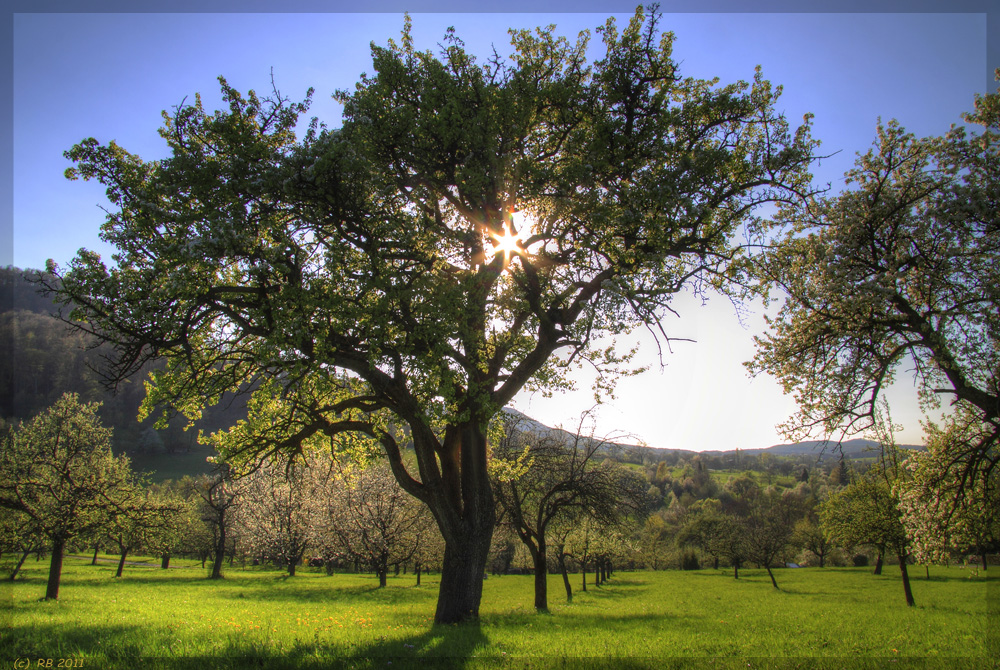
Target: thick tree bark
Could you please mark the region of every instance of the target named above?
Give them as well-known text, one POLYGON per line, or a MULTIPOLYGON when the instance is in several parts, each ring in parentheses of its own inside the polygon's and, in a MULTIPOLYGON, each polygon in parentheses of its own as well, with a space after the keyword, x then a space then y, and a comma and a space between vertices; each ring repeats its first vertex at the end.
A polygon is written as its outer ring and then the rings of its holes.
POLYGON ((445 541, 445 548, 435 622, 448 624, 478 619, 484 577, 496 519, 494 498, 487 470, 487 446, 485 428, 472 422, 461 426, 449 427, 446 432, 441 469, 443 487, 432 493, 429 502, 445 541))
POLYGON ((488 529, 480 529, 481 536, 472 535, 459 542, 446 542, 438 600, 435 616, 435 623, 457 623, 478 618, 483 582, 493 528, 491 524, 488 529))
POLYGON ((54 600, 58 599, 62 565, 65 546, 65 539, 58 539, 53 542, 53 546, 47 585, 45 599, 50 600, 54 600))
POLYGON ((873 575, 882 575, 883 559, 883 552, 879 550, 878 554, 875 569, 873 575))
POLYGON ((915 605, 908 575, 905 552, 900 552, 898 557, 902 578, 905 596, 907 605, 911 607, 915 605))
POLYGON ((534 574, 535 609, 539 612, 547 612, 547 548, 544 540, 540 540, 532 551, 534 574))
POLYGON ((128 548, 122 548, 121 551, 120 556, 115 577, 119 578, 122 576, 125 563, 128 551, 128 548))
POLYGON ((97 558, 99 550, 99 546, 95 546, 93 555, 91 565, 96 565, 97 558))
POLYGON ((288 574, 290 577, 294 577, 296 573, 296 567, 297 561, 291 559, 288 563, 288 574))
POLYGON ((161 569, 168 569, 170 560, 170 553, 164 553, 161 557, 161 569))

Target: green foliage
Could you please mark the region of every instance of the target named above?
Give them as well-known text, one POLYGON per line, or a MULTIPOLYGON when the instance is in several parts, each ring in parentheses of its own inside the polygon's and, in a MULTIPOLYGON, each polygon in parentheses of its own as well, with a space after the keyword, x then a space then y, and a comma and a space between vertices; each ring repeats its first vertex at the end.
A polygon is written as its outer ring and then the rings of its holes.
POLYGON ((113 381, 125 379, 154 357, 167 357, 149 400, 193 417, 228 392, 253 392, 285 413, 279 420, 250 422, 219 441, 225 452, 296 453, 316 435, 360 434, 380 444, 401 487, 430 506, 448 544, 446 575, 464 575, 442 591, 452 621, 474 616, 494 519, 486 435, 491 418, 523 388, 562 389, 573 365, 589 362, 600 370, 595 392, 606 395, 619 375, 631 373, 634 351, 622 352, 607 341, 640 326, 656 327, 674 295, 686 287, 743 295, 748 277, 746 249, 740 239, 758 206, 808 189, 812 142, 808 121, 795 132, 775 109, 779 93, 757 70, 752 82, 729 84, 681 77, 671 55, 672 35, 659 30, 660 14, 639 9, 621 33, 612 19, 599 29, 605 56, 587 65, 587 32, 572 43, 550 29, 511 32, 513 57, 476 63, 451 31, 438 54, 416 51, 408 23, 400 43, 372 47, 374 74, 335 96, 345 109, 343 127, 331 131, 316 120, 301 139, 293 131, 313 92, 300 103, 238 91, 219 78, 226 109, 208 114, 199 99, 165 114, 161 134, 170 151, 166 159, 148 162, 117 145, 87 138, 69 150, 67 177, 99 180, 113 205, 101 237, 116 248, 113 268, 86 249, 49 286, 73 310, 70 319, 116 345, 113 381), (417 473, 405 463, 388 422, 407 430, 416 454, 417 473))
POLYGON ((793 437, 817 430, 825 434, 862 432, 875 426, 882 395, 901 367, 914 367, 924 405, 937 408, 944 397, 956 408, 949 421, 968 426, 972 416, 977 427, 950 451, 950 467, 969 483, 979 471, 996 468, 1000 419, 998 325, 1000 239, 995 192, 1000 172, 1000 95, 976 96, 975 111, 964 116, 965 123, 983 126, 976 134, 957 124, 941 137, 915 138, 894 121, 879 125, 874 147, 860 156, 847 175, 848 189, 837 195, 781 206, 773 222, 787 234, 765 257, 761 272, 788 296, 779 315, 770 321, 771 332, 758 340, 758 353, 749 368, 774 374, 798 402, 799 412, 785 427, 793 437))
POLYGON ((5 438, 0 465, 0 506, 23 513, 31 517, 40 530, 52 539, 66 540, 96 529, 109 521, 113 514, 124 509, 134 489, 134 479, 127 459, 115 458, 110 450, 111 431, 100 425, 96 404, 81 404, 76 395, 66 394, 47 410, 5 438))

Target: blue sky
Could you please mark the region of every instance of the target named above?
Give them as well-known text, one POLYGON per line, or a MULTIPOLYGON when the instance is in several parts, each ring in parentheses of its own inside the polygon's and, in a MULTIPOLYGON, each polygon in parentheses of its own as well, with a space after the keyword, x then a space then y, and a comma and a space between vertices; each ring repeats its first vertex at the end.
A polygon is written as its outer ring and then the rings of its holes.
MULTIPOLYGON (((97 237, 104 199, 100 184, 65 181, 63 152, 87 136, 114 141, 147 159, 163 156, 164 146, 157 133, 161 112, 200 92, 208 109, 217 107, 219 74, 239 89, 269 92, 271 70, 282 93, 298 100, 310 86, 316 90, 311 112, 332 127, 339 125, 339 108, 329 97, 335 89, 352 87, 361 72, 372 73, 368 44, 398 37, 403 21, 401 11, 375 14, 332 13, 16 14, 12 15, 13 89, 13 240, 0 248, 0 263, 39 268, 51 257, 64 267, 82 246, 110 255, 97 237)), ((873 140, 877 118, 896 118, 915 134, 941 134, 972 105, 974 93, 985 93, 991 68, 988 64, 986 14, 770 13, 737 14, 721 12, 666 14, 662 26, 676 33, 675 55, 685 76, 720 77, 722 83, 751 78, 758 63, 767 78, 785 88, 779 107, 796 123, 806 111, 815 114, 814 135, 822 141, 821 153, 836 154, 816 167, 817 179, 839 189, 838 178, 873 140)), ((728 303, 717 300, 704 307, 682 299, 682 318, 666 324, 671 335, 696 338, 698 344, 677 344, 665 367, 621 383, 618 398, 601 409, 599 430, 629 432, 652 446, 700 449, 764 447, 782 441, 773 428, 795 409, 769 378, 748 379, 740 363, 753 355, 752 335, 762 330, 759 308, 741 324, 728 303)), ((502 55, 509 50, 506 29, 555 24, 567 37, 602 24, 609 13, 436 13, 412 11, 417 48, 434 48, 448 26, 454 26, 470 50, 487 56, 492 44, 502 55)), ((550 401, 520 396, 515 405, 542 421, 569 424, 593 403, 585 378, 579 391, 550 401)), ((903 441, 921 440, 911 391, 899 388, 893 415, 907 426, 903 441)), ((615 12, 622 24, 632 12, 615 12)), ((625 9, 633 3, 601 4, 625 9)))

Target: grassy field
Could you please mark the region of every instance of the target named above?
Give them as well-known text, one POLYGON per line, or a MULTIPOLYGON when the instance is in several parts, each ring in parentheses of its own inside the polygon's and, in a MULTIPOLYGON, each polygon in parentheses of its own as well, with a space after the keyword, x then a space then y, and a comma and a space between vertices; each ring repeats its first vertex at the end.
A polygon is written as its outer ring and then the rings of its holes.
POLYGON ((431 626, 437 586, 436 576, 426 577, 418 588, 412 575, 390 577, 387 589, 377 589, 375 577, 304 572, 291 579, 278 572, 230 569, 223 581, 208 581, 200 566, 184 560, 173 570, 129 566, 121 580, 113 579, 114 565, 68 558, 59 602, 42 601, 47 564, 28 561, 23 580, 0 587, 5 603, 0 659, 17 668, 41 659, 72 659, 62 667, 93 668, 116 667, 419 667, 638 667, 978 668, 998 667, 998 582, 959 568, 932 568, 930 580, 914 579, 917 608, 905 608, 898 574, 873 577, 867 569, 805 569, 777 571, 781 591, 774 591, 764 571, 745 570, 737 583, 728 571, 618 573, 607 585, 580 593, 567 605, 558 576, 550 579, 551 614, 539 615, 532 610, 532 577, 492 577, 486 581, 479 625, 431 626))

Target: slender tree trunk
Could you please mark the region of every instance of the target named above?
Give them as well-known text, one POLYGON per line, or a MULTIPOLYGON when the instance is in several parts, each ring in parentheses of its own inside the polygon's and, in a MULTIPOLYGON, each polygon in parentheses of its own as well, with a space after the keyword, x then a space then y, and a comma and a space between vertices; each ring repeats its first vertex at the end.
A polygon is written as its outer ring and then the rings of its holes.
POLYGON ((824 568, 825 560, 825 553, 821 554, 818 554, 820 562, 819 568, 824 568))
POLYGON ((585 559, 581 561, 582 585, 582 591, 585 592, 587 591, 587 578, 586 561, 585 559))
POLYGON ((982 567, 984 571, 987 570, 988 562, 987 553, 985 549, 981 549, 981 555, 982 567))
POLYGON ((215 549, 215 553, 212 571, 209 579, 222 579, 222 563, 225 557, 226 534, 224 518, 220 518, 220 522, 218 528, 219 532, 215 549))
POLYGON ((99 547, 95 545, 91 565, 96 565, 97 558, 99 550, 99 547))
POLYGON ((9 577, 9 581, 15 581, 20 569, 24 563, 31 552, 31 547, 23 552, 20 558, 13 569, 9 577))
POLYGON ((902 578, 905 596, 907 605, 911 607, 915 605, 907 570, 906 559, 906 552, 901 552, 898 557, 902 578))
POLYGON ((50 600, 56 600, 58 597, 65 544, 65 540, 60 538, 54 541, 50 563, 50 567, 46 591, 45 599, 50 600))
POLYGON ((929 568, 929 564, 925 564, 925 579, 928 580, 930 579, 929 568))
POLYGON ((417 587, 421 585, 421 565, 419 562, 415 564, 416 583, 417 587))
POLYGON ((880 549, 877 556, 877 561, 873 575, 882 575, 883 559, 883 553, 880 549))
POLYGON ((776 580, 774 576, 769 562, 765 563, 766 569, 771 580, 772 584, 775 589, 779 589, 776 580))
POLYGON ((738 580, 739 578, 739 561, 734 559, 733 564, 734 574, 734 578, 738 580))
POLYGON ((572 602, 572 591, 565 559, 565 554, 562 553, 562 549, 561 546, 558 556, 558 562, 560 573, 562 577, 568 603, 572 602))
POLYGON ((128 547, 121 547, 120 559, 119 560, 115 577, 118 578, 122 577, 124 567, 128 551, 128 547))

